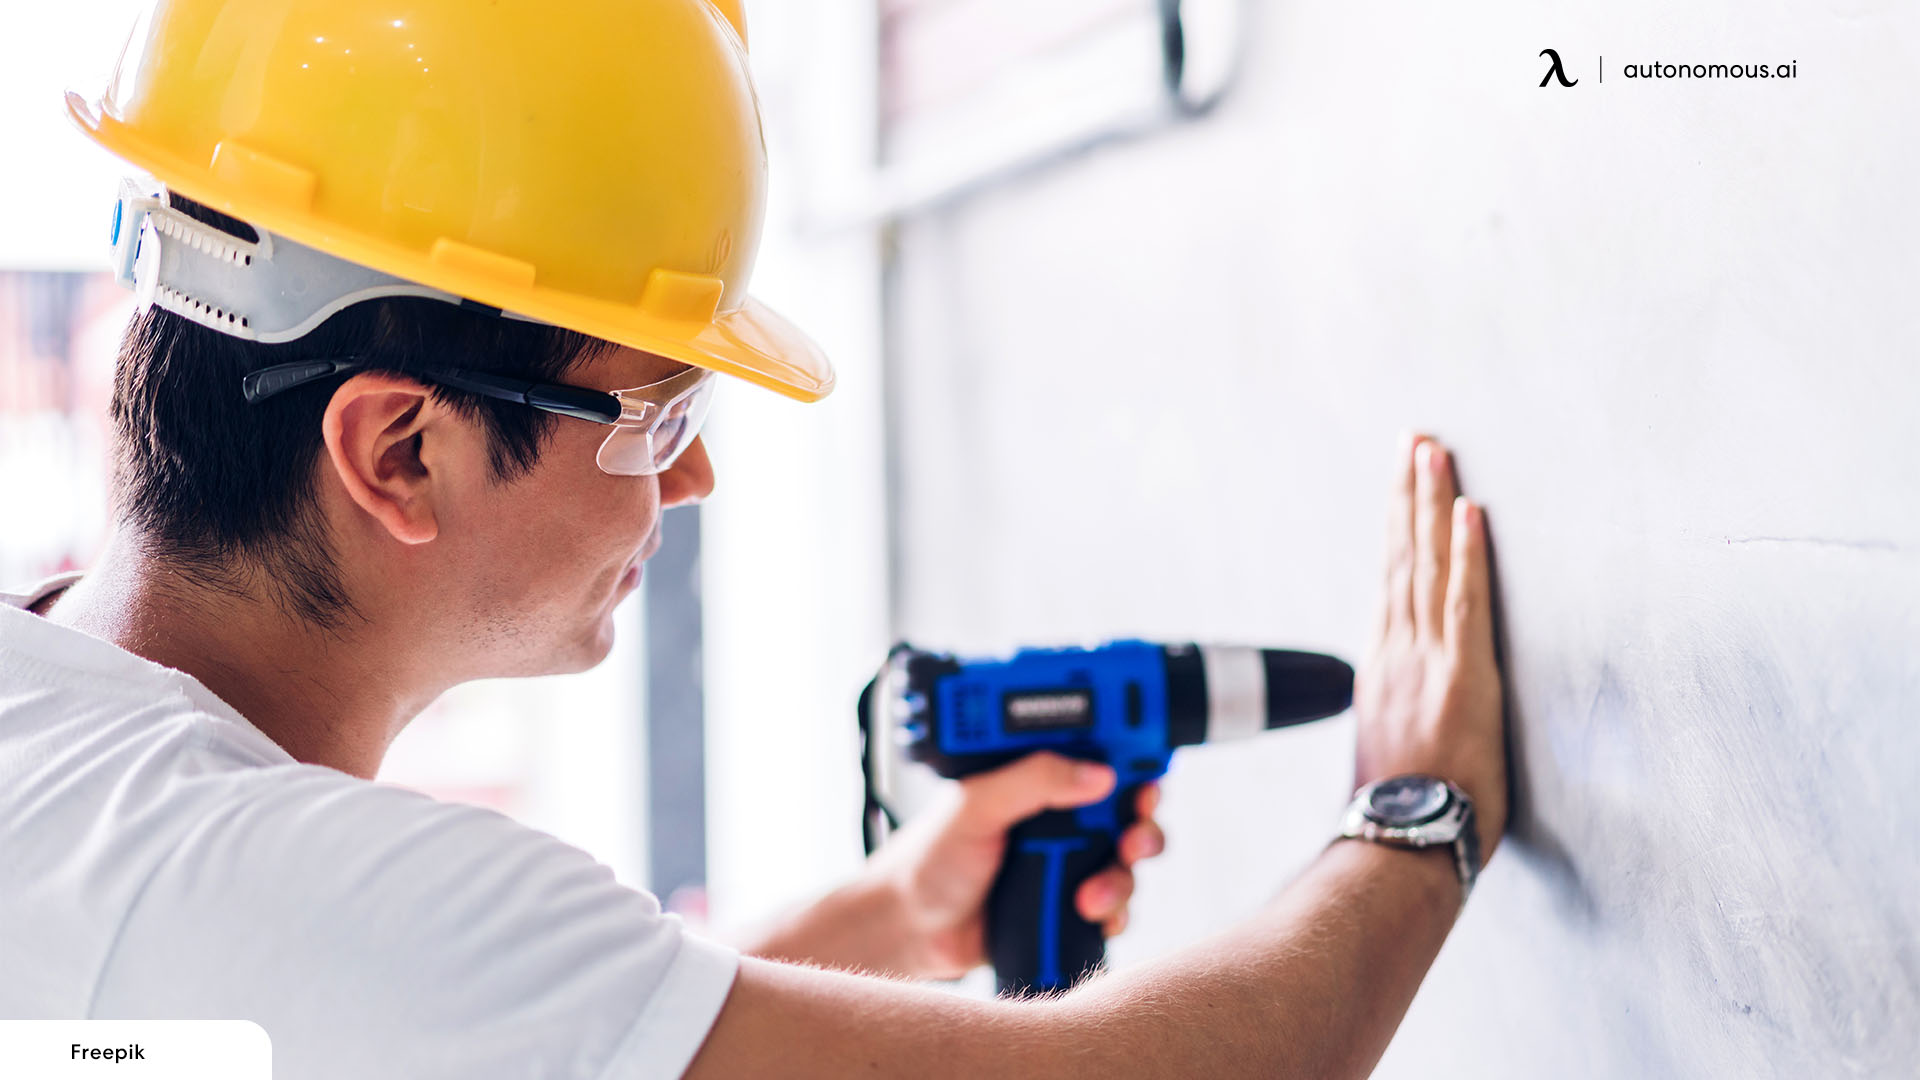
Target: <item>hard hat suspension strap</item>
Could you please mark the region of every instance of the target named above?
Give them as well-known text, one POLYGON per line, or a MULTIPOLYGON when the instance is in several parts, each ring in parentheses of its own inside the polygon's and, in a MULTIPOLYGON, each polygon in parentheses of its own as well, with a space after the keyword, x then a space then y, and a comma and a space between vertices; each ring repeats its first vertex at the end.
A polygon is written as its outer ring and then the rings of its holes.
MULTIPOLYGON (((257 228, 258 242, 247 241, 206 224, 170 206, 164 188, 125 181, 114 212, 113 267, 119 284, 134 290, 143 305, 152 304, 230 336, 273 345, 305 336, 336 312, 361 301, 386 297, 422 297, 490 313, 497 310, 442 291, 371 269, 257 228)), ((510 312, 497 312, 504 317, 526 319, 510 312)))

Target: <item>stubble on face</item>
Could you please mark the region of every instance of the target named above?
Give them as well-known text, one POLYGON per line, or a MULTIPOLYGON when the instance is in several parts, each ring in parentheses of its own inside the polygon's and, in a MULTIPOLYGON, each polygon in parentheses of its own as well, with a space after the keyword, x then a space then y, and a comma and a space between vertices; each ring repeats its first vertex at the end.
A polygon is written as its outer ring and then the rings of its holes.
MULTIPOLYGON (((613 646, 612 612, 621 599, 619 585, 630 564, 655 550, 661 509, 658 478, 612 476, 600 470, 594 460, 607 429, 561 417, 533 470, 486 493, 489 503, 478 518, 487 532, 471 546, 474 587, 461 642, 492 674, 519 676, 585 671, 603 661, 613 646)), ((569 382, 598 387, 645 384, 672 362, 626 350, 593 358, 567 377, 569 382)))

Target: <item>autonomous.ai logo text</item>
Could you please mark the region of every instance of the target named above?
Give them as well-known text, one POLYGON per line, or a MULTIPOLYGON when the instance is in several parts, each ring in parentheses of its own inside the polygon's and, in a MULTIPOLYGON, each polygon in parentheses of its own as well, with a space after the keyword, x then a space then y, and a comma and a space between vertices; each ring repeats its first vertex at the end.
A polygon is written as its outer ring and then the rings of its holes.
MULTIPOLYGON (((1630 63, 1616 67, 1616 74, 1631 80, 1719 80, 1772 81, 1798 79, 1798 60, 1788 60, 1784 62, 1672 62, 1630 63)), ((1555 82, 1562 88, 1572 88, 1582 80, 1568 78, 1566 64, 1556 49, 1546 48, 1539 51, 1538 56, 1549 60, 1549 66, 1537 86, 1544 88, 1555 82)), ((1596 56, 1597 82, 1605 84, 1607 69, 1604 56, 1596 56)))
POLYGON ((1539 55, 1543 57, 1551 57, 1550 67, 1539 83, 1539 87, 1546 87, 1550 80, 1557 79, 1561 87, 1571 87, 1577 84, 1577 79, 1569 81, 1563 69, 1562 61, 1557 51, 1551 48, 1542 49, 1539 55))
POLYGON ((1625 64, 1624 71, 1625 78, 1652 79, 1791 79, 1797 77, 1797 60, 1784 63, 1663 63, 1625 64))

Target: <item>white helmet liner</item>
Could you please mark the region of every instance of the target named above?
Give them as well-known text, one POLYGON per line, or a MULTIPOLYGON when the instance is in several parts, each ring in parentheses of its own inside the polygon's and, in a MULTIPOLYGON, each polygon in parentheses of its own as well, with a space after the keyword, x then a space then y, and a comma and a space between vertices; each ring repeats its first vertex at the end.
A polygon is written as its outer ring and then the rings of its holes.
POLYGON ((420 297, 492 312, 496 309, 354 263, 256 228, 260 240, 250 243, 169 207, 164 189, 153 194, 130 181, 123 183, 113 222, 114 268, 118 282, 135 291, 139 299, 236 338, 277 345, 302 337, 344 307, 366 300, 388 297, 420 297))

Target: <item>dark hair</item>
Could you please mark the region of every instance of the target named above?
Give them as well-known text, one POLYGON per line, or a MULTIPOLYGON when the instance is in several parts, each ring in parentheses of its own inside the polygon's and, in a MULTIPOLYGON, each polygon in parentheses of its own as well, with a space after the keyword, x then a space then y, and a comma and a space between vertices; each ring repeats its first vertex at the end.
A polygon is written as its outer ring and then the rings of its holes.
MULTIPOLYGON (((341 374, 249 406, 241 395, 242 377, 251 371, 304 358, 361 357, 365 369, 402 375, 455 366, 553 382, 608 343, 574 332, 423 298, 383 298, 348 306, 299 339, 276 346, 237 339, 156 307, 134 316, 120 346, 111 410, 116 436, 114 500, 118 520, 135 530, 146 552, 197 584, 230 592, 260 583, 290 613, 331 628, 353 611, 336 573, 327 526, 319 512, 312 476, 323 445, 319 424, 331 395, 348 376, 341 374)), ((556 416, 423 382, 434 398, 482 421, 490 439, 491 474, 501 483, 519 477, 538 463, 556 416)), ((173 207, 244 240, 257 240, 253 228, 179 196, 170 196, 173 207)))

